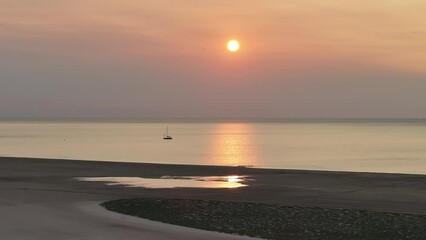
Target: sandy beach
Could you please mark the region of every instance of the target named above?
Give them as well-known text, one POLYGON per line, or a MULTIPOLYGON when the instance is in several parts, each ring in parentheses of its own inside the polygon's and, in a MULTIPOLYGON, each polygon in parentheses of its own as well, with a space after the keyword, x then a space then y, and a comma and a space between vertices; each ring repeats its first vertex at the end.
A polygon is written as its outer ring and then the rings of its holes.
POLYGON ((153 197, 222 200, 270 203, 294 206, 316 206, 334 208, 368 209, 381 211, 426 214, 426 175, 388 174, 288 170, 206 166, 126 163, 1 157, 0 162, 0 205, 1 209, 0 232, 8 239, 219 239, 247 239, 249 238, 197 230, 144 220, 110 212, 102 208, 98 204, 105 201, 117 199, 153 197), (92 182, 76 181, 75 177, 145 177, 158 178, 165 175, 181 176, 250 175, 255 181, 249 182, 250 186, 236 189, 199 189, 195 188, 159 189, 131 188, 120 186, 109 186, 101 182, 92 182))

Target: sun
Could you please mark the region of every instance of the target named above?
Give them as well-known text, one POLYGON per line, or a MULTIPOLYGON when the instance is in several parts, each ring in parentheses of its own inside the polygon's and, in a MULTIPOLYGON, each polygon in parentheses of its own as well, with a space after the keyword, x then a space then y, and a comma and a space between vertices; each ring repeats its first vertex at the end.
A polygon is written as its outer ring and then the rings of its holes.
POLYGON ((232 52, 235 52, 239 50, 240 46, 239 42, 237 40, 231 39, 233 40, 229 40, 227 43, 227 49, 232 52))

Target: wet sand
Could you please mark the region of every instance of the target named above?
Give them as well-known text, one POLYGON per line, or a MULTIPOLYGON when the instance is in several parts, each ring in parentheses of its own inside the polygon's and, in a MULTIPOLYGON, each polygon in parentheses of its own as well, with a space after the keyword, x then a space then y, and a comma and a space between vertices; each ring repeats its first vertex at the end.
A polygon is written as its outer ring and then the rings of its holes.
MULTIPOLYGON (((206 166, 127 163, 19 158, 1 157, 0 165, 0 232, 9 239, 191 239, 218 239, 217 233, 213 233, 146 221, 109 212, 96 205, 101 202, 116 199, 154 197, 223 200, 270 203, 294 206, 315 206, 333 208, 368 209, 381 211, 426 214, 426 175, 385 174, 314 171, 264 169, 206 166), (161 189, 130 188, 116 185, 108 186, 101 182, 88 182, 76 181, 74 177, 148 177, 157 178, 165 175, 180 176, 249 175, 256 180, 248 182, 249 187, 230 189, 199 189, 193 188, 161 189)), ((233 235, 221 235, 220 239, 243 239, 233 235)))

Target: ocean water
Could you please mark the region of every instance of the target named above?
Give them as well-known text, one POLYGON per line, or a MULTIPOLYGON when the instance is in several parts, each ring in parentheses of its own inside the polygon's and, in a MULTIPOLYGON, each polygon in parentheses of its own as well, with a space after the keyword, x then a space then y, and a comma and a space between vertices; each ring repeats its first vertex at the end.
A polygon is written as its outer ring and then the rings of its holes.
POLYGON ((317 120, 234 121, 174 121, 140 121, 119 122, 107 121, 0 121, 0 156, 40 157, 49 158, 158 163, 216 165, 236 166, 241 165, 268 168, 379 172, 426 174, 426 120, 317 120), (173 140, 168 141, 162 139, 167 125, 173 140))

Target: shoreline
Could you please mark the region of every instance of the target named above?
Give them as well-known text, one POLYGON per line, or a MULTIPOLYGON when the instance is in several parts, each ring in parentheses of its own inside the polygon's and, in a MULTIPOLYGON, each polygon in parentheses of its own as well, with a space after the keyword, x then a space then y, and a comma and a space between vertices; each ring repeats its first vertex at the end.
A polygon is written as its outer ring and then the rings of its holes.
POLYGON ((222 168, 231 169, 235 168, 242 169, 252 169, 256 171, 271 171, 271 173, 275 171, 283 172, 306 173, 317 173, 332 174, 336 173, 347 174, 359 174, 392 175, 415 176, 426 176, 426 173, 410 173, 388 172, 379 172, 361 171, 339 170, 312 169, 303 169, 281 168, 274 168, 250 166, 240 165, 236 166, 214 165, 190 164, 159 163, 149 162, 135 162, 129 161, 111 160, 83 159, 61 158, 55 158, 16 156, 0 156, 0 161, 3 159, 30 160, 29 161, 35 160, 36 161, 70 161, 84 163, 88 162, 94 164, 99 163, 99 164, 103 163, 122 164, 150 165, 155 166, 155 165, 173 167, 171 166, 184 167, 215 168, 222 168))

